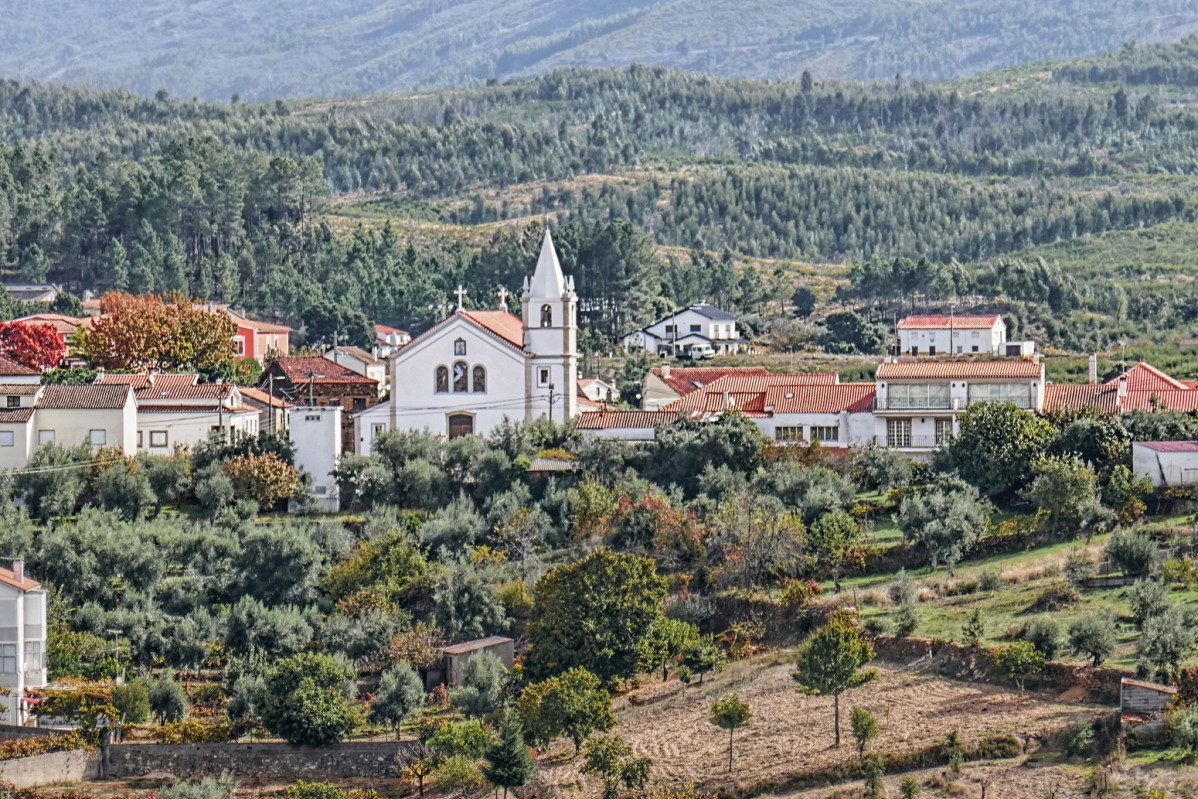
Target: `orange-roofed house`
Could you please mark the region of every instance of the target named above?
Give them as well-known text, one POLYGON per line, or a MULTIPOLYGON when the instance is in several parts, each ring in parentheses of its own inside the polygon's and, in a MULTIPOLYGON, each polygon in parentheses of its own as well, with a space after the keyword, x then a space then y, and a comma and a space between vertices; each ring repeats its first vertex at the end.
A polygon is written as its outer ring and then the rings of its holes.
POLYGON ((337 406, 343 409, 340 422, 342 429, 342 452, 354 453, 353 415, 378 404, 378 382, 322 357, 291 357, 276 357, 267 363, 256 387, 265 391, 270 396, 279 397, 297 405, 322 407, 337 406))
POLYGON ((1030 412, 1042 412, 1045 400, 1045 366, 1036 359, 985 359, 952 361, 888 359, 879 365, 875 376, 876 394, 875 410, 877 442, 915 455, 931 452, 947 443, 958 431, 958 418, 971 405, 982 402, 1010 402, 1030 412))
POLYGON ((1000 315, 918 315, 905 317, 897 324, 899 354, 907 356, 937 356, 1004 355, 1007 341, 1007 328, 1000 315))
POLYGON ((237 330, 233 337, 234 346, 237 357, 247 357, 252 358, 263 364, 271 357, 286 357, 290 351, 290 338, 291 329, 283 325, 254 320, 230 309, 225 310, 237 326, 237 330))
MULTIPOLYGON (((769 374, 763 367, 676 367, 669 364, 664 364, 649 371, 643 382, 640 398, 622 398, 633 404, 639 404, 643 410, 658 410, 725 376, 731 375, 763 377, 769 374)), ((836 378, 835 375, 822 377, 836 378)))
POLYGON ((8 690, 0 700, 7 709, 4 719, 5 724, 23 724, 28 721, 30 702, 26 695, 28 689, 44 688, 48 683, 46 658, 47 642, 47 595, 40 583, 25 574, 23 559, 12 559, 10 568, 0 567, 0 686, 8 690))

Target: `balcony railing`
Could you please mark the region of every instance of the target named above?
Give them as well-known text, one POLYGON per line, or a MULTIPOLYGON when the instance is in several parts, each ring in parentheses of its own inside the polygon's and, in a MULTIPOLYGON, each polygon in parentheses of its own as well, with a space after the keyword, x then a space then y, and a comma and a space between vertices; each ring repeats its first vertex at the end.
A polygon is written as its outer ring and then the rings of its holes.
POLYGON ((948 437, 926 436, 912 436, 904 438, 897 438, 887 441, 887 447, 894 449, 937 449, 947 445, 952 439, 948 437))
POLYGON ((904 398, 894 397, 889 399, 884 403, 879 403, 880 409, 899 410, 947 410, 954 409, 954 404, 950 397, 938 398, 904 398))

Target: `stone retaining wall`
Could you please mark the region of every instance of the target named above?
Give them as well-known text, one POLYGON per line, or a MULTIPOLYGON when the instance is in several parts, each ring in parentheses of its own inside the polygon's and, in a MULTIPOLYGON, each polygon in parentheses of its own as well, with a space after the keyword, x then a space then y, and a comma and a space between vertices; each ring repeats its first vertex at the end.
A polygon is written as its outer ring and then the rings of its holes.
POLYGON ((16 759, 0 761, 0 782, 10 783, 19 788, 31 788, 62 783, 77 782, 95 779, 100 776, 101 757, 96 750, 74 750, 50 753, 16 759))
POLYGON ((264 775, 286 780, 318 780, 336 778, 388 778, 396 775, 396 756, 410 747, 411 742, 349 742, 326 747, 296 746, 283 743, 211 744, 115 744, 104 748, 102 771, 104 778, 138 777, 153 773, 166 773, 181 779, 191 779, 228 772, 243 780, 264 775))

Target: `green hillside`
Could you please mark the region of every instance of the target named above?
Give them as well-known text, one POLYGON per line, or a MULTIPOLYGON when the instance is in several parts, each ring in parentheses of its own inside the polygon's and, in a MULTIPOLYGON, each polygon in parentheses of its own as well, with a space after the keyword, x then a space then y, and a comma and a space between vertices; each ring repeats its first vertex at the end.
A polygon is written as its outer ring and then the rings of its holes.
POLYGON ((111 87, 124 86, 149 95, 163 87, 175 95, 225 100, 237 92, 245 100, 272 100, 277 97, 338 96, 427 87, 461 86, 536 74, 561 66, 604 67, 651 63, 721 75, 795 79, 807 68, 817 76, 889 81, 898 73, 926 80, 953 78, 1026 63, 1088 55, 1114 49, 1128 41, 1173 41, 1198 29, 1198 0, 1047 0, 1035 4, 1010 0, 823 0, 801 3, 772 0, 617 0, 613 2, 494 0, 447 3, 430 0, 298 0, 281 6, 259 0, 134 0, 117 4, 78 0, 12 0, 0 25, 5 44, 0 56, 0 74, 111 87))

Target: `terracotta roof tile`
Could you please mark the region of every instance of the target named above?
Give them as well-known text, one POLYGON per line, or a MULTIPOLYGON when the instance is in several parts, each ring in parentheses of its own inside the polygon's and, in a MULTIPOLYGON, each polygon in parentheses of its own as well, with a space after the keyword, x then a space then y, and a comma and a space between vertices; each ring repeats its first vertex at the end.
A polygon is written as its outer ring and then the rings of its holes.
POLYGON ((239 390, 244 400, 254 403, 281 408, 297 407, 292 403, 288 402, 283 398, 278 396, 271 396, 267 391, 257 388, 239 387, 239 390))
POLYGON ((32 417, 35 409, 32 407, 23 407, 25 408, 7 409, 0 409, 0 423, 11 424, 22 424, 28 422, 32 417))
POLYGON ((669 424, 678 420, 679 416, 678 412, 662 411, 600 411, 583 413, 577 417, 577 428, 581 430, 624 429, 647 429, 669 424))
POLYGON ((22 580, 17 580, 13 570, 0 567, 0 582, 23 591, 28 591, 37 589, 41 587, 40 583, 24 575, 22 580))
POLYGON ((0 356, 0 376, 32 376, 41 374, 38 370, 27 367, 5 356, 0 356))
POLYGON ((934 315, 909 316, 901 320, 898 324, 898 329, 903 330, 909 329, 922 330, 928 329, 939 330, 959 329, 963 330, 974 329, 992 329, 1001 317, 997 315, 966 315, 960 316, 934 315))
POLYGON ((653 374, 664 382, 676 393, 681 397, 686 395, 726 375, 753 375, 764 376, 769 373, 761 367, 671 367, 669 378, 664 377, 662 367, 656 367, 651 370, 653 374))
POLYGON ((322 357, 281 357, 274 359, 289 381, 296 386, 308 383, 310 371, 314 376, 313 380, 316 384, 339 383, 365 383, 376 384, 377 381, 367 378, 322 357))
POLYGON ((1175 453, 1188 452, 1198 452, 1198 441, 1158 441, 1156 442, 1135 442, 1137 446, 1140 446, 1154 451, 1175 453))
POLYGON ((1032 379, 1043 378, 1044 370, 1043 364, 1028 360, 993 360, 939 361, 926 360, 922 361, 886 361, 878 366, 876 380, 931 379, 988 379, 1021 378, 1032 379))
POLYGON ((768 415, 772 414, 866 412, 872 410, 876 389, 873 383, 842 384, 828 380, 811 380, 811 378, 837 378, 833 375, 771 375, 759 376, 727 375, 667 405, 663 410, 690 412, 718 413, 725 410, 725 398, 728 405, 746 413, 768 415))
POLYGON ((523 321, 518 317, 506 311, 498 310, 490 311, 461 311, 457 313, 493 333, 518 348, 523 349, 524 343, 524 332, 523 321))
POLYGON ((41 388, 41 384, 6 384, 0 383, 0 395, 15 395, 26 396, 38 393, 41 388))
POLYGON ((1128 390, 1186 390, 1190 388, 1186 383, 1175 379, 1162 371, 1144 362, 1139 362, 1126 372, 1107 381, 1106 386, 1117 386, 1121 377, 1125 377, 1128 390))
POLYGON ((132 390, 126 385, 96 385, 47 385, 36 403, 37 409, 62 410, 120 409, 124 407, 132 390))

